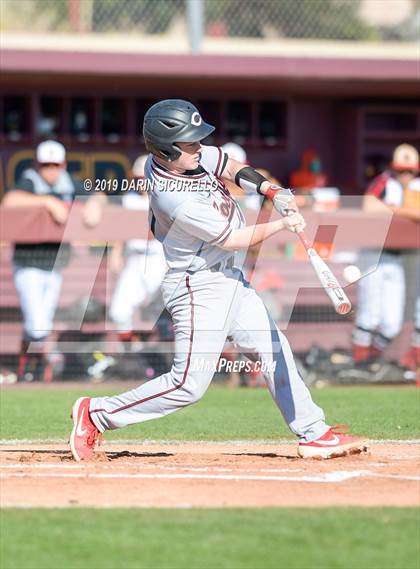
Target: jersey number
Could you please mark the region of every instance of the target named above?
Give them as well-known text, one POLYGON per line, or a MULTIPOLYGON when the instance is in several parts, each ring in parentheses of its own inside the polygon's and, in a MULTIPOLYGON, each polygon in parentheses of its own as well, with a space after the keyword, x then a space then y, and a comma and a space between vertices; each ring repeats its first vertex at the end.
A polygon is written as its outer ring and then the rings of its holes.
POLYGON ((221 196, 223 201, 221 202, 219 206, 216 202, 213 202, 213 207, 222 213, 223 216, 227 218, 229 217, 231 210, 233 206, 233 202, 229 199, 230 198, 222 193, 221 196))

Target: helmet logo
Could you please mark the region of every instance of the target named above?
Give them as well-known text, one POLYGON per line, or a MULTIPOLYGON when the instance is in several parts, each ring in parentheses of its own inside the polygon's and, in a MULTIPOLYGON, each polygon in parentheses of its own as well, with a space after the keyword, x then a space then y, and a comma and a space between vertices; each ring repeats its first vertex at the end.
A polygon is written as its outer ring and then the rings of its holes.
POLYGON ((196 110, 191 116, 191 124, 195 126, 200 126, 202 122, 202 119, 199 113, 196 110))

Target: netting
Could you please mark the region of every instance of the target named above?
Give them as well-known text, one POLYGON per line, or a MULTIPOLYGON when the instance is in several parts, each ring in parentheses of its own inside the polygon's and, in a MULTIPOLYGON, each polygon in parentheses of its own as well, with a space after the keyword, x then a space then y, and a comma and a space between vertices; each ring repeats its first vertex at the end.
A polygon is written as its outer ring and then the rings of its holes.
POLYGON ((1 4, 2 17, 1 27, 3 31, 35 32, 110 33, 125 33, 143 35, 154 34, 171 35, 175 37, 185 34, 187 30, 188 6, 196 12, 202 10, 203 28, 203 37, 231 37, 277 39, 286 38, 306 38, 330 40, 377 41, 395 40, 400 41, 418 41, 420 26, 420 3, 416 0, 315 0, 201 0, 146 0, 3 0, 1 4))

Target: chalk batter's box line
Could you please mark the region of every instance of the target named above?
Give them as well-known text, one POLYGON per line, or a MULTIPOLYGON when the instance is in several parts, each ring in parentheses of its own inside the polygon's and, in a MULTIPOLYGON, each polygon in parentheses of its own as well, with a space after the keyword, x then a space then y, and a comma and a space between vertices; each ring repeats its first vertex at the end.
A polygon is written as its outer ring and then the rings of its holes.
MULTIPOLYGON (((237 440, 215 441, 189 440, 173 440, 116 439, 103 441, 101 447, 108 446, 130 445, 151 446, 166 446, 199 445, 201 448, 207 446, 226 446, 230 445, 241 446, 247 445, 257 447, 266 445, 274 448, 280 445, 287 445, 294 446, 298 443, 289 439, 274 439, 237 440)), ((69 441, 65 439, 0 439, 0 446, 18 445, 28 444, 26 445, 59 444, 66 445, 69 441)), ((369 439, 369 444, 388 444, 401 445, 405 444, 412 445, 420 445, 420 439, 369 439)), ((25 452, 24 448, 21 452, 25 452)))
POLYGON ((102 473, 26 473, 19 472, 5 473, 0 473, 0 479, 25 478, 55 478, 88 479, 124 479, 177 480, 208 480, 231 481, 260 481, 265 482, 288 481, 303 483, 336 483, 343 482, 356 478, 371 478, 394 479, 408 481, 420 481, 420 476, 414 476, 372 473, 370 470, 355 470, 353 471, 336 471, 314 476, 270 476, 248 475, 186 474, 148 474, 144 473, 128 474, 102 473))

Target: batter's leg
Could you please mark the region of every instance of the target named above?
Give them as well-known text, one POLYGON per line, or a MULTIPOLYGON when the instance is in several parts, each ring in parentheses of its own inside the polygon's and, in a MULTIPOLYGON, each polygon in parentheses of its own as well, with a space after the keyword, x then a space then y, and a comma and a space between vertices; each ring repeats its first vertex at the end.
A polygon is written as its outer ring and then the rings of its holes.
POLYGON ((246 283, 243 289, 240 309, 237 313, 229 333, 235 345, 245 353, 252 353, 256 354, 261 363, 263 373, 271 394, 282 414, 291 431, 303 440, 308 442, 323 436, 329 429, 322 409, 313 402, 310 392, 304 383, 298 371, 288 342, 269 315, 261 299, 254 290, 246 283))
POLYGON ((91 419, 101 432, 108 429, 114 429, 164 416, 199 400, 207 389, 213 377, 219 357, 227 337, 227 328, 216 324, 214 320, 221 314, 226 314, 228 299, 218 290, 213 290, 200 281, 194 287, 194 280, 198 280, 202 277, 187 276, 184 283, 177 287, 174 298, 166 305, 173 319, 175 336, 175 358, 170 371, 132 390, 117 396, 93 398, 89 407, 91 419))

